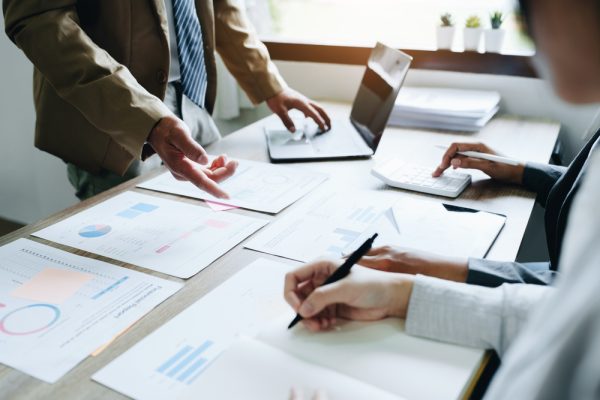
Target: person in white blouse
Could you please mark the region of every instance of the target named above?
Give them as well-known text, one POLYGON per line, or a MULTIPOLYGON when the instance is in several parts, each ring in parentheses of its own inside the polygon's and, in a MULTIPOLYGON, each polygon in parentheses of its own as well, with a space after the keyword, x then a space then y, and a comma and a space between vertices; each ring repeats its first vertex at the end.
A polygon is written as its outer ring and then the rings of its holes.
MULTIPOLYGON (((304 317, 304 326, 313 331, 328 330, 340 319, 376 320, 391 316, 406 318, 405 329, 408 334, 469 346, 496 350, 502 359, 502 365, 486 394, 488 399, 584 399, 600 397, 600 305, 598 294, 600 287, 600 214, 596 211, 600 199, 600 151, 595 151, 588 160, 587 173, 573 204, 559 264, 563 272, 553 287, 524 284, 505 284, 496 288, 488 288, 419 275, 392 273, 356 266, 348 277, 333 284, 321 287, 322 282, 340 265, 339 261, 321 260, 307 264, 286 275, 284 294, 287 302, 304 317)), ((521 7, 537 49, 541 73, 548 79, 562 98, 573 103, 600 103, 600 2, 596 0, 557 1, 521 0, 521 7)))

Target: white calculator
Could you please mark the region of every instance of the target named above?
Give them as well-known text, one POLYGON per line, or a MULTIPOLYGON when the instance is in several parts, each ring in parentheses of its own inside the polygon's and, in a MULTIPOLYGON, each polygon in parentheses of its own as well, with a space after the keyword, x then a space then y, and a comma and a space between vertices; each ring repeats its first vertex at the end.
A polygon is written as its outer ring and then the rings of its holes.
POLYGON ((422 166, 395 158, 376 163, 376 165, 371 171, 372 175, 378 178, 387 184, 393 187, 436 195, 454 198, 461 194, 464 189, 471 183, 471 175, 452 171, 445 171, 443 175, 437 178, 432 177, 432 173, 434 168, 422 166))

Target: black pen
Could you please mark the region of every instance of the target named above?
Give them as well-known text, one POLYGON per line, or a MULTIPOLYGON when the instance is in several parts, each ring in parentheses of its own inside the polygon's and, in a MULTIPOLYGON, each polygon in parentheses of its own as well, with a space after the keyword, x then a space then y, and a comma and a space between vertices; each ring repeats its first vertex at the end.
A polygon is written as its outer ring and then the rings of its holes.
MULTIPOLYGON (((372 246, 374 241, 379 234, 376 233, 370 238, 348 257, 344 263, 338 268, 334 272, 323 284, 322 286, 338 281, 345 277, 349 274, 352 267, 370 250, 372 246)), ((291 322, 287 328, 290 329, 303 319, 298 313, 295 318, 291 322)))

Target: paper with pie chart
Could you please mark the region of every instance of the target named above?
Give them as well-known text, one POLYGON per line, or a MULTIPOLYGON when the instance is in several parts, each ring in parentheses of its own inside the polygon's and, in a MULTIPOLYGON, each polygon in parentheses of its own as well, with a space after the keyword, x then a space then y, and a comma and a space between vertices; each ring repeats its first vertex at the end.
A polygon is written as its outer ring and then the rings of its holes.
POLYGON ((55 382, 95 350, 109 341, 180 289, 181 284, 69 253, 26 239, 19 239, 0 248, 0 343, 0 362, 49 383, 55 382))
POLYGON ((327 175, 303 168, 277 165, 246 160, 239 160, 239 165, 234 175, 220 184, 221 188, 230 195, 230 199, 224 200, 216 198, 186 181, 178 181, 168 172, 139 184, 138 187, 156 191, 170 193, 189 197, 218 202, 251 210, 276 214, 307 194, 327 179, 327 175))
POLYGON ((204 207, 152 196, 136 192, 125 192, 37 232, 32 235, 117 260, 181 278, 188 278, 201 270, 259 229, 265 225, 267 221, 231 213, 216 213, 204 207))

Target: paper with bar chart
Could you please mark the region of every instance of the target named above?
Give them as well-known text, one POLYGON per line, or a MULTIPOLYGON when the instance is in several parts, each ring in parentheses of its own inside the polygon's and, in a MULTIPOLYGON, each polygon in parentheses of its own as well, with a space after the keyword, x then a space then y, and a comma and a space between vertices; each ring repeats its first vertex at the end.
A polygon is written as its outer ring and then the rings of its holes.
POLYGON ((397 199, 397 195, 389 192, 361 191, 348 193, 339 192, 322 191, 306 199, 282 219, 276 221, 263 231, 245 244, 246 248, 299 261, 306 262, 321 256, 340 257, 351 244, 375 221, 394 204, 397 199))
POLYGON ((285 302, 281 293, 284 274, 293 267, 283 263, 260 259, 248 266, 185 310, 95 374, 92 378, 102 384, 133 398, 146 400, 178 398, 184 390, 192 385, 209 365, 222 351, 230 346, 239 335, 255 335, 260 331, 266 322, 291 311, 285 302))
POLYGON ((55 382, 99 347, 108 342, 163 301, 179 290, 182 284, 75 255, 24 238, 0 247, 0 343, 0 362, 49 383, 55 382))
POLYGON ((216 213, 204 207, 189 204, 134 192, 125 192, 46 228, 34 233, 38 237, 167 274, 187 279, 201 270, 259 229, 265 225, 267 221, 231 213, 216 213))
POLYGON ((252 210, 270 213, 278 213, 311 191, 327 179, 327 175, 322 173, 312 171, 304 168, 285 166, 239 159, 239 165, 236 172, 233 176, 221 183, 221 187, 230 195, 230 199, 224 200, 216 198, 198 188, 188 181, 178 181, 168 172, 141 183, 137 187, 195 198, 214 201, 252 210))

